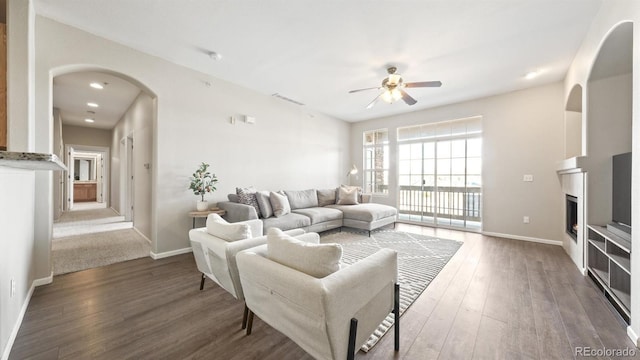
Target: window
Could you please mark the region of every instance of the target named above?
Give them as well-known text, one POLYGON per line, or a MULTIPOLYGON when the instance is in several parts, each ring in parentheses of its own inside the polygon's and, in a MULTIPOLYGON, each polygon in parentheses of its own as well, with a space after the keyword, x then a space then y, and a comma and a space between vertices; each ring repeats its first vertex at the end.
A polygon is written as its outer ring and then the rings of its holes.
POLYGON ((481 229, 482 159, 482 129, 480 116, 460 120, 398 128, 398 159, 399 211, 401 219, 439 225, 476 229, 481 229))
POLYGON ((363 137, 363 154, 364 192, 375 194, 388 195, 389 157, 389 142, 387 129, 377 130, 364 132, 363 137))

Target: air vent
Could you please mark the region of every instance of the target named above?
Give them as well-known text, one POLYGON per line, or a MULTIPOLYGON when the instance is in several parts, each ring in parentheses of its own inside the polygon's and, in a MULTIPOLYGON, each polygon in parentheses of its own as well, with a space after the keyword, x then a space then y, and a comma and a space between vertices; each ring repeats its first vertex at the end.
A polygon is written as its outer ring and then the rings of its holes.
POLYGON ((272 96, 283 100, 286 101, 293 103, 297 105, 304 106, 304 104, 300 102, 294 100, 284 96, 277 93, 273 93, 272 96))

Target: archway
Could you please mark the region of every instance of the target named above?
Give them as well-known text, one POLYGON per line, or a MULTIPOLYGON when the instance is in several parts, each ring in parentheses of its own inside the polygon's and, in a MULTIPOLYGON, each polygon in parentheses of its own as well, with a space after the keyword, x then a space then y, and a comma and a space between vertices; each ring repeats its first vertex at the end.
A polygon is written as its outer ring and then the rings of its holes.
POLYGON ((565 110, 565 158, 570 158, 583 155, 582 139, 583 137, 582 101, 583 91, 581 85, 576 84, 572 89, 567 99, 565 110))
MULTIPOLYGON (((51 71, 52 115, 54 123, 54 152, 60 152, 64 145, 73 144, 81 147, 106 149, 109 154, 108 165, 104 175, 109 186, 105 200, 116 213, 133 222, 133 228, 149 242, 153 241, 152 227, 154 211, 152 207, 153 185, 155 176, 153 162, 156 115, 156 95, 139 81, 125 74, 93 66, 73 65, 51 71), (61 91, 71 93, 69 101, 79 104, 62 104, 60 98, 61 91), (129 145, 135 140, 136 145, 135 152, 131 146, 125 147, 119 145, 124 141, 129 145), (71 139, 65 137, 73 127, 76 136, 71 139), (90 102, 95 102, 99 107, 91 107, 90 102), (85 119, 92 124, 84 124, 85 119)), ((58 208, 59 197, 54 195, 54 208, 58 208)), ((68 155, 65 150, 64 154, 58 154, 61 159, 65 159, 68 155)), ((65 174, 65 181, 72 183, 69 174, 65 174)), ((54 186, 62 179, 53 178, 54 186)), ((68 194, 62 200, 70 201, 68 194)))

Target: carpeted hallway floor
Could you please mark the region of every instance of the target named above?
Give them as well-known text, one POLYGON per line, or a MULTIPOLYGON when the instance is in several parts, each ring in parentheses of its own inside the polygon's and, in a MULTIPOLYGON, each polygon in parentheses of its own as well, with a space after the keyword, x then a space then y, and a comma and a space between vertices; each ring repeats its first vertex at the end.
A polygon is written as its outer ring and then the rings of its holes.
POLYGON ((107 265, 148 256, 150 252, 150 242, 133 228, 131 222, 125 222, 123 217, 111 208, 64 212, 54 224, 52 246, 53 275, 58 275, 107 265))

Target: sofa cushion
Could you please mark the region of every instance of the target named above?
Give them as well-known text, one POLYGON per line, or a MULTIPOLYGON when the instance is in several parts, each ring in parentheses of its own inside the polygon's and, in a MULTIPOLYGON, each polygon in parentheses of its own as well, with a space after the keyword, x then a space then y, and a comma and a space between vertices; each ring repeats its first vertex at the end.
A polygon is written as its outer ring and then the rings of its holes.
POLYGON ((342 254, 342 247, 337 244, 315 244, 302 241, 283 233, 280 229, 272 228, 267 232, 267 255, 269 259, 317 278, 322 278, 327 276, 340 269, 340 261, 342 254))
POLYGON ((292 210, 303 208, 318 207, 318 200, 315 188, 310 190, 296 191, 284 191, 287 196, 292 210))
POLYGON ((207 232, 212 235, 229 242, 251 238, 252 236, 251 229, 248 224, 231 224, 227 222, 217 214, 209 214, 207 218, 206 225, 207 232))
POLYGON ((341 205, 353 205, 358 204, 358 187, 350 187, 342 185, 337 190, 337 197, 336 204, 341 205))
POLYGON ((327 207, 337 209, 343 212, 343 218, 346 219, 356 220, 369 222, 397 215, 397 209, 393 207, 386 205, 374 203, 362 203, 364 204, 350 205, 330 205, 327 207))
POLYGON ((291 211, 290 205, 287 196, 281 193, 270 192, 270 201, 273 211, 274 215, 277 217, 281 217, 290 213, 291 211))
POLYGON ((311 221, 309 217, 300 214, 290 213, 280 217, 272 217, 267 219, 263 219, 263 228, 266 229, 273 227, 283 230, 287 230, 301 228, 305 228, 311 225, 311 221))
POLYGON ((311 221, 311 224, 315 224, 328 221, 335 220, 342 220, 343 216, 342 212, 336 209, 329 208, 325 207, 314 207, 312 208, 298 209, 291 212, 309 217, 311 221))
POLYGON ((270 192, 268 191, 260 191, 256 192, 256 199, 260 209, 263 218, 268 218, 272 216, 273 216, 273 211, 270 200, 270 192))
POLYGON ((317 190, 318 206, 324 206, 334 204, 336 203, 336 189, 334 188, 332 189, 327 189, 317 190))
POLYGON ((260 209, 257 201, 255 188, 250 187, 248 188, 236 188, 236 193, 238 196, 238 202, 242 204, 249 205, 254 207, 259 219, 261 215, 260 209))

